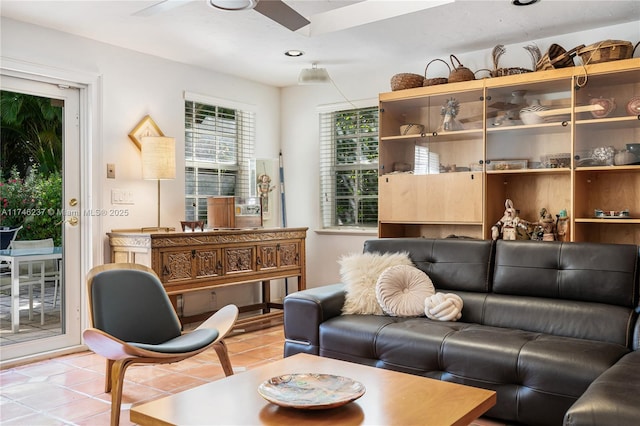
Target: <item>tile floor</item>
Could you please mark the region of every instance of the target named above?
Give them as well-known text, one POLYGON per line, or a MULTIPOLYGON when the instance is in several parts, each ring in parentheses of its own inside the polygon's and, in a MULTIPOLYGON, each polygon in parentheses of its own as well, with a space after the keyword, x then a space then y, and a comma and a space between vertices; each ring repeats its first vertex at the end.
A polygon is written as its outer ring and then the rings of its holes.
MULTIPOLYGON (((87 351, 21 366, 0 371, 0 422, 3 426, 16 425, 81 425, 94 426, 109 425, 110 415, 110 394, 104 393, 104 358, 87 351)), ((132 404, 152 400, 225 377, 215 352, 211 349, 191 358, 175 364, 157 365, 133 365, 127 370, 123 392, 123 408, 120 424, 124 426, 133 424, 129 421, 129 409, 132 404)), ((282 358, 284 337, 283 327, 279 325, 265 329, 226 338, 232 364, 237 373, 282 358)), ((474 422, 473 426, 502 426, 489 420, 481 419, 474 422)))
MULTIPOLYGON (((8 369, 0 372, 0 425, 89 425, 93 426, 108 425, 110 417, 110 394, 104 393, 104 379, 105 359, 88 351, 8 369)), ((155 365, 134 365, 128 368, 123 389, 123 408, 120 424, 124 426, 133 424, 129 420, 129 409, 132 404, 155 399, 225 377, 215 351, 211 349, 191 358, 175 364, 155 365)), ((255 332, 237 335, 226 339, 232 364, 237 373, 283 357, 284 336, 282 325, 255 332)))

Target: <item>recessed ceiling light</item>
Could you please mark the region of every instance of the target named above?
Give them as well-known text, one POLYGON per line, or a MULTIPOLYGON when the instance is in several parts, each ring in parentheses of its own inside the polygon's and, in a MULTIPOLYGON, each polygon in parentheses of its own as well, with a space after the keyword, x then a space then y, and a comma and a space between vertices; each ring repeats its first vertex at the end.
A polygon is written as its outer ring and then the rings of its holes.
POLYGON ((305 54, 304 53, 304 52, 300 50, 291 49, 293 50, 288 50, 284 52, 285 55, 291 57, 299 57, 305 54))
POLYGON ((534 4, 538 2, 540 0, 512 0, 512 4, 516 6, 526 6, 534 4))

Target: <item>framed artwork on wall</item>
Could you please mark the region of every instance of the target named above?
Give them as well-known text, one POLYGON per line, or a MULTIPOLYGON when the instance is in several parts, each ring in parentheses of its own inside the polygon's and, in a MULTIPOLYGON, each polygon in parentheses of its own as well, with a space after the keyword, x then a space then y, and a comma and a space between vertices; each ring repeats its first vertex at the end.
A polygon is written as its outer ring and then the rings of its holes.
POLYGON ((159 128, 152 118, 148 115, 141 120, 129 134, 130 139, 134 142, 139 149, 141 149, 141 138, 148 136, 164 136, 163 132, 159 128))

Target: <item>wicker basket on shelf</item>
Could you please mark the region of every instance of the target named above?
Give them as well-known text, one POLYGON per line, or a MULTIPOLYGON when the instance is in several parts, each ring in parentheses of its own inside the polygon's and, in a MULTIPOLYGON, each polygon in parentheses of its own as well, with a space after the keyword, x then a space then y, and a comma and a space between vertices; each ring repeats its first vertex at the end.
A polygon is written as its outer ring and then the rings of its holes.
POLYGON ((423 85, 424 77, 421 75, 410 73, 401 73, 394 75, 391 79, 391 87, 392 91, 402 90, 411 88, 422 87, 423 85))
POLYGON ((448 78, 441 77, 437 78, 427 78, 427 71, 430 64, 436 61, 440 61, 446 65, 449 71, 449 73, 451 72, 451 68, 449 66, 447 62, 441 59, 433 59, 426 65, 425 70, 424 77, 423 86, 429 86, 448 83, 448 78))
POLYGON ((585 47, 584 45, 577 46, 567 52, 562 46, 554 43, 549 48, 547 52, 536 64, 536 70, 538 71, 569 67, 574 66, 574 58, 577 54, 577 51, 585 47))
POLYGON ((631 58, 633 53, 634 47, 631 42, 620 40, 604 40, 579 49, 577 53, 584 64, 593 64, 631 58))
POLYGON ((452 54, 450 56, 450 60, 453 67, 448 78, 449 82, 460 82, 464 81, 475 80, 475 74, 468 68, 463 66, 456 56, 452 54), (454 58, 457 63, 457 66, 454 62, 454 58))
POLYGON ((540 60, 541 54, 539 49, 535 45, 525 46, 524 48, 529 52, 532 57, 533 69, 529 69, 521 67, 509 67, 507 68, 499 67, 499 59, 506 51, 505 45, 498 45, 493 48, 492 54, 494 69, 490 71, 491 77, 498 77, 510 75, 514 75, 533 72, 536 67, 537 62, 540 60))

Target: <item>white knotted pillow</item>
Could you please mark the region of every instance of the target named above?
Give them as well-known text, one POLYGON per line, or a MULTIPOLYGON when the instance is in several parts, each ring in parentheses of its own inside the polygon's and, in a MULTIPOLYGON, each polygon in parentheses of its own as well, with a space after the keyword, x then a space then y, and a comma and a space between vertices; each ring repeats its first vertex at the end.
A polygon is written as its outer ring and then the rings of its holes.
POLYGON ((404 265, 398 265, 386 269, 379 277, 376 284, 376 295, 378 302, 385 313, 391 316, 406 317, 423 316, 425 298, 436 293, 433 284, 429 277, 422 271, 414 266, 404 265))
POLYGON ((439 292, 427 297, 424 301, 424 312, 428 318, 441 321, 455 321, 461 318, 461 313, 463 306, 463 301, 458 295, 450 293, 443 293, 439 292))

